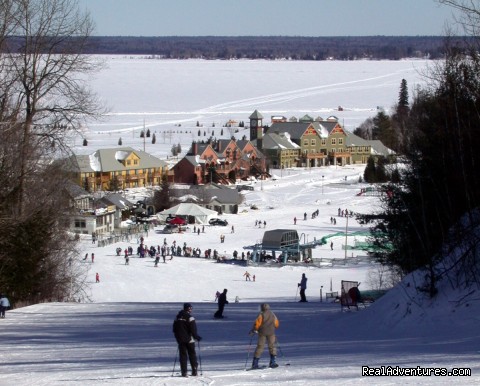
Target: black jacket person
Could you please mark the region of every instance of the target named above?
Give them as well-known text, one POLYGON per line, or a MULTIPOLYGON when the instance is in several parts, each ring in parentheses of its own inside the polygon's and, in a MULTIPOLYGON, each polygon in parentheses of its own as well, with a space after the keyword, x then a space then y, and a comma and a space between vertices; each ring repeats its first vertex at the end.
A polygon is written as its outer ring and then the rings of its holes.
POLYGON ((200 341, 201 339, 197 332, 197 328, 195 318, 191 315, 192 307, 190 303, 185 303, 182 310, 178 313, 173 325, 173 331, 178 345, 180 364, 182 376, 187 377, 187 359, 189 359, 192 371, 192 376, 198 376, 198 363, 195 348, 195 340, 200 341))
POLYGON ((223 312, 225 305, 229 303, 227 300, 227 289, 224 289, 222 294, 219 295, 218 300, 218 309, 216 313, 214 315, 215 318, 223 318, 223 312))

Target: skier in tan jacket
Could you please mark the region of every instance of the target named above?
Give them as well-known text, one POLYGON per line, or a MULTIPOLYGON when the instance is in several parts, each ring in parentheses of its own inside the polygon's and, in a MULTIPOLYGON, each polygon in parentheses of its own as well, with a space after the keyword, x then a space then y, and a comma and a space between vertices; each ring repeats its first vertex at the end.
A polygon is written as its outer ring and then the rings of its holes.
POLYGON ((258 340, 252 364, 252 369, 258 369, 260 364, 258 364, 261 354, 263 353, 265 344, 267 342, 270 355, 270 360, 269 367, 274 368, 278 367, 276 360, 276 340, 275 331, 279 326, 279 321, 275 314, 270 310, 270 306, 265 303, 261 305, 261 311, 255 321, 252 329, 250 332, 251 334, 258 333, 258 340))

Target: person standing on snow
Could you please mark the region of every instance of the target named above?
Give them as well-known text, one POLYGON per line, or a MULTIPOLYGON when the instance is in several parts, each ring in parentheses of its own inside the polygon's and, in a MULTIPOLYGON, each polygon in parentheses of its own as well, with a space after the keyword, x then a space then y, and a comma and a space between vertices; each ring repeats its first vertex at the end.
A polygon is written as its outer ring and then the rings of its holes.
POLYGON ((183 308, 177 315, 173 325, 173 332, 178 345, 181 373, 182 377, 187 377, 187 359, 189 359, 192 371, 191 376, 198 376, 198 363, 195 348, 195 341, 200 342, 202 338, 198 335, 195 319, 191 314, 192 310, 192 305, 189 303, 184 303, 183 308))
POLYGON ((10 303, 8 299, 5 295, 1 294, 0 295, 0 318, 5 318, 5 313, 6 309, 10 307, 10 303))
POLYGON ((307 289, 307 279, 305 275, 305 273, 302 274, 301 282, 299 284, 298 282, 298 287, 300 287, 300 292, 301 300, 298 302, 307 302, 305 294, 305 290, 307 289))
POLYGON ((252 330, 250 331, 250 335, 258 333, 258 338, 256 350, 255 349, 252 365, 252 369, 259 369, 259 360, 264 350, 265 343, 267 343, 270 355, 270 360, 269 367, 274 368, 278 367, 276 360, 277 351, 276 350, 276 340, 275 331, 279 326, 279 321, 275 314, 270 310, 270 306, 265 303, 261 305, 261 311, 254 322, 252 330))
POLYGON ((218 310, 215 312, 214 317, 217 318, 223 318, 223 312, 225 305, 229 303, 227 299, 227 289, 225 289, 224 288, 223 293, 220 294, 218 298, 218 310))

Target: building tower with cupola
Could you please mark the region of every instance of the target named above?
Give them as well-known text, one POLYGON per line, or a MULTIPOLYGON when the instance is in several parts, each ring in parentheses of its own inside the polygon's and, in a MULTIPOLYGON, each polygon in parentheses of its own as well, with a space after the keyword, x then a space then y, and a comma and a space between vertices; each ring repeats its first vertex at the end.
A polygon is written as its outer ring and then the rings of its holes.
POLYGON ((258 149, 262 150, 263 132, 263 115, 256 110, 249 116, 250 122, 250 141, 254 143, 258 149))

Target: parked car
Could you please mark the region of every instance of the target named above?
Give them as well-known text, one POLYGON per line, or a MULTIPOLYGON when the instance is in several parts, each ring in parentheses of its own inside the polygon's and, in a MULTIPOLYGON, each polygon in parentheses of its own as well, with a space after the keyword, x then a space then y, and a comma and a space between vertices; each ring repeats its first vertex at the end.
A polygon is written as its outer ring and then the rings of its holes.
POLYGON ((210 225, 214 225, 227 226, 228 224, 227 220, 217 219, 219 218, 212 218, 214 219, 210 219, 209 222, 210 225))

